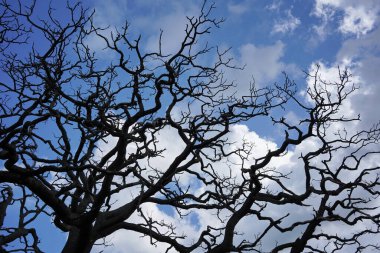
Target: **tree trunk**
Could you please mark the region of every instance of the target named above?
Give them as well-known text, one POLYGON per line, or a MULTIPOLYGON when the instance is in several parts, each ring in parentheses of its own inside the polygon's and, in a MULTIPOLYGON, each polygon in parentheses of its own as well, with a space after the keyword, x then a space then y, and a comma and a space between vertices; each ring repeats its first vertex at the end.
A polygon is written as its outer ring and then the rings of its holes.
POLYGON ((80 230, 76 229, 71 231, 70 230, 69 235, 67 241, 62 251, 62 253, 89 253, 91 250, 95 241, 91 240, 91 236, 90 229, 82 229, 80 230))

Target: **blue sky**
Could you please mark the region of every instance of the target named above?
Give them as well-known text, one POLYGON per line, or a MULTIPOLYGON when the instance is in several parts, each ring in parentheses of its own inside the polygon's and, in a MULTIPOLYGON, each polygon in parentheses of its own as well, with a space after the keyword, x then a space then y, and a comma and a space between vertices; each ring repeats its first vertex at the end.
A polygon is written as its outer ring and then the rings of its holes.
MULTIPOLYGON (((219 1, 215 3, 216 7, 213 12, 213 17, 226 19, 218 29, 213 29, 211 33, 204 38, 210 45, 225 48, 231 47, 230 56, 234 58, 237 66, 245 66, 244 71, 229 71, 229 79, 238 82, 238 91, 245 92, 253 76, 258 86, 263 86, 277 82, 281 83, 283 79, 282 71, 286 72, 297 84, 300 90, 306 86, 304 71, 309 71, 314 64, 321 63, 324 70, 333 76, 337 77, 337 67, 349 67, 353 74, 362 80, 362 94, 367 87, 371 92, 365 100, 377 100, 370 94, 378 94, 379 89, 375 83, 376 64, 370 63, 378 61, 379 51, 377 40, 378 36, 378 19, 380 4, 375 0, 356 1, 352 0, 317 0, 303 1, 299 0, 283 1, 278 0, 270 1, 249 0, 244 1, 219 1), (374 68, 373 73, 368 68, 374 68)), ((84 2, 95 9, 95 20, 98 25, 116 27, 124 25, 126 19, 129 24, 129 35, 136 37, 142 35, 141 42, 144 50, 151 51, 157 49, 160 30, 163 29, 163 48, 169 53, 174 51, 183 37, 184 28, 186 24, 186 16, 197 15, 203 1, 165 1, 161 0, 147 1, 106 0, 84 2)), ((98 41, 93 41, 94 49, 99 50, 99 57, 113 57, 100 49, 104 46, 98 41)), ((375 114, 368 113, 369 121, 377 121, 379 114, 375 110, 375 114)), ((371 111, 372 106, 368 106, 364 111, 371 111)), ((264 129, 263 135, 273 135, 273 133, 266 133, 264 129)), ((362 100, 358 97, 354 100, 362 100)), ((257 131, 263 130, 257 127, 257 131)))
MULTIPOLYGON (((243 70, 227 71, 227 78, 237 83, 237 94, 243 94, 247 89, 253 76, 258 87, 263 87, 283 80, 283 70, 297 83, 300 96, 309 84, 303 72, 313 70, 316 63, 321 65, 321 76, 327 80, 337 80, 337 67, 348 67, 353 74, 353 79, 360 87, 359 91, 350 98, 344 106, 342 114, 349 116, 360 114, 363 121, 349 127, 353 132, 363 127, 369 127, 380 119, 379 103, 380 87, 378 76, 380 69, 380 0, 266 0, 250 0, 232 1, 216 1, 212 16, 225 19, 219 29, 212 29, 212 33, 203 38, 212 46, 231 49, 229 53, 237 66, 245 66, 243 70)), ((186 16, 198 15, 202 1, 146 0, 86 0, 83 5, 95 10, 94 20, 96 25, 109 26, 111 31, 128 21, 130 26, 130 36, 137 37, 140 33, 143 50, 147 52, 157 49, 160 30, 163 29, 163 44, 164 52, 171 53, 179 46, 186 24, 186 16)), ((281 133, 275 128, 270 128, 268 122, 263 121, 258 124, 250 122, 235 127, 230 137, 238 141, 247 136, 266 147, 275 146, 281 139, 281 133)), ((161 245, 157 248, 139 242, 138 236, 132 236, 121 232, 107 238, 114 245, 107 248, 105 252, 124 252, 125 247, 130 247, 128 252, 161 252, 161 245)), ((179 224, 186 233, 196 232, 202 222, 216 220, 211 213, 198 212, 179 224)), ((59 232, 42 237, 42 244, 46 252, 58 252, 57 248, 62 242, 64 235, 59 232)), ((114 56, 103 50, 104 45, 96 38, 90 38, 88 43, 102 61, 112 61, 114 56)), ((177 219, 173 213, 153 205, 148 207, 152 216, 176 223, 177 219)), ((275 161, 275 165, 285 167, 297 163, 296 159, 306 145, 291 151, 283 161, 275 161)), ((284 112, 287 118, 297 121, 299 112, 291 108, 284 112)), ((170 131, 162 133, 164 145, 170 146, 170 142, 165 137, 172 135, 170 131)), ((57 1, 53 1, 58 16, 62 7, 57 1)), ((39 2, 37 13, 43 13, 45 6, 39 2)), ((176 153, 179 147, 168 148, 168 153, 176 153)), ((253 232, 243 224, 241 230, 249 232, 253 232)), ((213 62, 212 57, 203 61, 213 62)), ((38 226, 45 227, 45 221, 38 226)), ((266 151, 255 150, 260 153, 266 151)))
MULTIPOLYGON (((239 85, 246 85, 253 75, 259 87, 283 80, 281 72, 285 71, 296 81, 300 88, 306 84, 302 71, 307 71, 316 63, 322 63, 327 72, 338 67, 350 67, 352 73, 363 80, 361 86, 376 88, 370 68, 376 72, 376 64, 369 63, 378 61, 379 54, 378 35, 378 19, 380 4, 376 0, 356 1, 326 0, 304 1, 222 1, 216 2, 213 16, 226 19, 219 29, 213 29, 211 34, 204 38, 212 45, 226 48, 231 47, 231 55, 235 60, 237 66, 245 66, 245 70, 232 72, 230 79, 239 81, 239 85)), ((188 2, 178 1, 139 1, 109 0, 107 1, 91 1, 90 5, 96 9, 95 19, 99 25, 119 26, 124 24, 125 19, 129 21, 131 37, 142 34, 142 44, 147 51, 156 49, 158 45, 157 39, 161 28, 163 32, 164 50, 174 50, 183 36, 183 31, 186 24, 186 16, 196 15, 202 1, 192 1, 188 2)))

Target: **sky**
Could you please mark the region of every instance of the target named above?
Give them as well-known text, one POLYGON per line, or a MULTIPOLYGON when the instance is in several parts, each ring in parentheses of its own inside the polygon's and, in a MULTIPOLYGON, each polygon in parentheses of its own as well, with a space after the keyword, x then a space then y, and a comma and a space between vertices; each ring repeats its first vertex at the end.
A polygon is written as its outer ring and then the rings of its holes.
MULTIPOLYGON (((204 38, 211 45, 226 48, 231 47, 230 54, 237 66, 244 66, 244 70, 228 72, 228 78, 238 84, 238 90, 244 91, 253 77, 259 87, 283 81, 283 70, 296 82, 300 90, 306 85, 304 71, 310 71, 316 64, 320 64, 322 73, 328 79, 336 78, 338 66, 342 68, 348 67, 353 74, 357 83, 361 87, 352 100, 353 106, 361 112, 363 121, 369 124, 379 119, 380 112, 376 108, 376 97, 380 90, 376 75, 379 68, 379 17, 380 3, 376 0, 316 0, 304 1, 290 0, 286 1, 276 0, 261 1, 257 0, 233 1, 216 1, 213 17, 226 19, 218 29, 213 29, 211 33, 204 38)), ((186 24, 186 16, 197 15, 203 1, 178 1, 148 0, 136 1, 120 0, 84 1, 95 9, 95 20, 98 25, 120 27, 127 20, 129 24, 129 33, 133 36, 142 35, 142 47, 148 51, 157 49, 160 30, 163 30, 163 52, 174 52, 183 37, 186 24)), ((94 49, 102 49, 103 45, 98 41, 93 41, 94 49)), ((100 57, 113 57, 106 53, 102 56, 100 52, 100 57)))
MULTIPOLYGON (((284 71, 297 83, 300 97, 311 82, 305 78, 304 72, 312 71, 319 63, 321 77, 326 80, 335 81, 338 77, 338 66, 342 69, 347 67, 353 75, 352 80, 361 88, 347 100, 343 107, 342 115, 353 116, 360 114, 361 121, 347 127, 353 132, 363 128, 369 128, 380 119, 379 101, 380 87, 378 76, 380 69, 380 0, 242 0, 238 0, 216 1, 212 16, 225 19, 218 29, 213 29, 211 33, 204 38, 209 44, 232 49, 228 52, 237 66, 244 66, 243 70, 226 71, 227 78, 237 84, 237 94, 243 94, 253 77, 258 88, 284 81, 284 71)), ((110 26, 111 30, 124 25, 127 19, 130 27, 130 37, 141 35, 142 50, 152 51, 157 49, 160 30, 163 30, 163 51, 169 54, 175 51, 184 35, 187 20, 186 16, 198 15, 202 1, 146 0, 84 0, 84 5, 95 10, 94 23, 101 26, 110 26)), ((258 124, 250 122, 234 126, 229 137, 238 143, 245 139, 254 140, 256 147, 254 151, 256 157, 265 153, 267 149, 278 145, 282 135, 276 128, 269 127, 265 121, 258 124)), ((152 217, 170 221, 187 234, 196 234, 201 228, 203 223, 219 223, 214 214, 201 211, 192 214, 180 221, 174 212, 160 208, 153 204, 146 207, 152 217)), ((164 245, 150 246, 148 237, 142 239, 137 235, 124 232, 118 232, 105 239, 111 245, 104 250, 108 253, 129 252, 164 252, 164 245)), ((274 161, 274 165, 288 171, 298 163, 297 159, 302 150, 314 145, 312 141, 302 145, 291 151, 281 159, 274 161)), ((181 150, 181 143, 172 146, 170 139, 175 133, 168 129, 161 133, 162 137, 160 144, 167 149, 167 154, 176 154, 181 150)), ((64 241, 64 235, 53 231, 49 235, 54 239, 41 241, 47 252, 53 252, 64 241)), ((93 38, 88 41, 89 45, 103 61, 112 60, 115 55, 107 53, 99 40, 93 38)), ((299 117, 298 111, 290 109, 284 112, 285 117, 296 122, 299 117)), ((254 233, 254 228, 243 221, 238 227, 247 234, 254 233)), ((164 165, 171 161, 158 159, 156 162, 164 165)), ((284 240, 280 235, 273 235, 276 240, 284 240)), ((298 215, 303 215, 296 210, 291 210, 298 215)), ((93 252, 98 252, 99 248, 95 247, 93 252)), ((289 237, 296 238, 297 233, 289 237)), ((41 10, 45 7, 36 5, 41 10)), ((204 60, 212 62, 212 58, 204 60)), ((280 212, 274 208, 273 212, 280 212)))

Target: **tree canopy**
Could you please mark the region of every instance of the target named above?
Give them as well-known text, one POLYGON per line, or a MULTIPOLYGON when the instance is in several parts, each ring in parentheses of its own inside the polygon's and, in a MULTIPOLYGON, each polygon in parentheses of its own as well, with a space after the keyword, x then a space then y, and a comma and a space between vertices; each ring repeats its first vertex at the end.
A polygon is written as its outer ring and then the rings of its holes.
POLYGON ((0 22, 0 92, 0 157, 1 161, 0 243, 2 251, 41 252, 39 230, 34 225, 41 219, 47 220, 44 226, 52 226, 68 235, 62 252, 90 252, 96 244, 107 244, 104 238, 122 230, 149 238, 150 244, 164 244, 168 252, 350 252, 380 248, 373 239, 379 234, 379 125, 353 132, 348 130, 361 117, 347 118, 342 112, 343 103, 357 88, 348 69, 337 69, 338 82, 325 80, 319 73, 319 68, 305 74, 309 84, 301 95, 291 77, 284 73, 283 82, 261 87, 252 82, 243 95, 236 94, 236 84, 224 76, 227 70, 239 71, 240 66, 234 66, 228 50, 204 43, 203 38, 224 21, 213 17, 214 4, 205 1, 197 16, 189 17, 184 36, 177 51, 166 55, 162 50, 162 36, 157 40, 158 50, 151 52, 141 48, 143 37, 131 38, 128 32, 129 24, 113 29, 96 26, 92 18, 93 13, 79 4, 67 4, 65 21, 54 16, 55 10, 50 7, 44 20, 35 16, 34 3, 27 6, 2 0, 0 22), (281 135, 276 143, 249 135, 239 139, 233 133, 244 130, 243 123, 262 124, 265 120, 271 122, 281 135), (186 234, 186 229, 174 226, 172 221, 151 214, 155 208, 171 213, 171 217, 192 223, 197 234, 186 234), (89 43, 93 38, 103 42, 113 59, 99 59, 89 43), (295 106, 303 118, 293 121, 280 112, 295 106), (240 230, 241 223, 250 223, 253 228, 250 234, 240 230), (301 150, 297 161, 288 161, 289 153, 301 150), (17 221, 7 222, 10 210, 17 215, 17 221), (349 234, 342 229, 330 229, 332 225, 351 229, 349 234), (282 239, 268 245, 271 235, 282 239), (210 219, 200 219, 200 214, 207 214, 210 219))

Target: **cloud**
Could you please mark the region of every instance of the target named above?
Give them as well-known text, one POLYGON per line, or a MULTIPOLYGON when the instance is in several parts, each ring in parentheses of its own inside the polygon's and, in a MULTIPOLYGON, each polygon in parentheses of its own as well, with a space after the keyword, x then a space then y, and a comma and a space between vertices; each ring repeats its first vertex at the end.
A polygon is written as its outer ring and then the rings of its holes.
MULTIPOLYGON (((345 61, 338 62, 331 65, 327 65, 321 61, 312 63, 308 71, 308 72, 312 74, 316 73, 318 67, 317 85, 316 88, 318 92, 323 91, 322 89, 326 89, 329 93, 321 93, 327 101, 329 95, 333 93, 332 99, 334 99, 334 96, 337 92, 337 88, 334 84, 337 83, 341 83, 339 72, 340 67, 342 72, 346 68, 351 69, 355 67, 353 62, 348 59, 343 60, 345 61), (333 84, 334 85, 325 85, 325 83, 333 84)), ((343 101, 341 108, 342 113, 347 117, 354 117, 355 113, 352 105, 350 99, 343 101)), ((360 81, 359 76, 355 76, 350 79, 350 82, 346 84, 346 91, 350 89, 351 86, 357 86, 360 81)), ((312 90, 315 94, 314 88, 315 80, 313 76, 307 79, 308 88, 312 90)), ((307 95, 308 102, 312 103, 315 101, 307 95)))
MULTIPOLYGON (((188 216, 181 218, 175 213, 170 215, 164 211, 155 204, 147 203, 140 206, 144 213, 156 221, 171 224, 181 233, 188 236, 183 242, 189 244, 198 237, 202 230, 208 226, 219 227, 224 225, 212 210, 202 210, 196 209, 192 211, 193 219, 188 216)), ((306 152, 316 151, 321 144, 317 139, 309 139, 300 145, 290 150, 283 156, 275 158, 268 164, 267 168, 275 168, 276 171, 288 174, 287 179, 282 183, 297 193, 302 193, 305 187, 304 182, 304 174, 302 161, 298 158, 306 152)), ((118 231, 106 239, 112 246, 106 248, 104 252, 115 253, 124 252, 127 247, 130 252, 164 252, 168 245, 160 243, 156 245, 151 245, 151 238, 147 237, 142 237, 136 233, 128 231, 118 231)), ((277 148, 277 144, 261 137, 245 125, 232 125, 231 132, 228 134, 229 142, 234 143, 226 148, 231 150, 241 146, 244 142, 250 142, 253 146, 252 152, 248 158, 248 162, 247 166, 257 158, 265 155, 268 149, 273 150, 277 148)), ((260 214, 277 219, 289 213, 288 217, 282 221, 281 226, 289 225, 296 221, 305 220, 312 218, 314 213, 313 208, 316 209, 320 199, 314 196, 306 201, 311 206, 301 207, 293 205, 278 205, 268 204, 260 214)), ((235 242, 249 238, 253 238, 267 227, 267 223, 256 219, 255 216, 250 216, 243 219, 239 224, 237 228, 238 235, 235 238, 235 242)), ((274 241, 281 243, 292 241, 303 233, 301 228, 286 233, 282 233, 272 228, 268 234, 262 240, 263 251, 269 251, 274 241)), ((228 162, 224 160, 213 164, 219 175, 236 176, 237 184, 239 181, 240 167, 241 161, 236 157, 231 157, 228 162)), ((167 129, 161 132, 158 138, 158 143, 169 148, 167 152, 176 154, 180 152, 181 147, 174 145, 170 141, 175 137, 175 130, 167 129)), ((275 183, 267 180, 263 180, 267 191, 274 191, 279 190, 275 183)), ((331 226, 327 223, 322 228, 334 235, 337 230, 330 230, 331 226)), ((135 215, 130 218, 129 222, 141 222, 141 218, 135 215)), ((334 164, 338 164, 344 153, 334 156, 334 164)), ((225 211, 218 214, 223 219, 229 217, 229 212, 225 211)), ((158 160, 150 165, 161 167, 161 161, 158 160)), ((312 162, 312 164, 320 164, 321 157, 312 162)), ((125 200, 125 194, 119 195, 119 201, 125 200)), ((347 181, 354 176, 354 171, 347 177, 347 181)), ((196 190, 203 193, 206 189, 202 187, 196 190)), ((318 180, 312 182, 318 184, 318 180)), ((259 207, 253 206, 253 210, 259 207)), ((194 187, 190 182, 189 186, 194 187)))
POLYGON ((316 0, 315 3, 314 8, 311 14, 321 19, 320 25, 314 25, 313 28, 322 42, 331 31, 330 25, 336 21, 338 22, 338 26, 337 30, 343 34, 348 35, 354 35, 357 37, 364 35, 371 31, 375 26, 375 22, 377 21, 380 8, 380 2, 376 0, 361 1, 349 0, 316 0), (339 17, 340 14, 342 18, 339 17))
POLYGON ((154 17, 156 21, 149 23, 150 28, 146 28, 152 30, 151 34, 147 37, 146 50, 149 51, 158 51, 159 47, 160 30, 164 31, 163 32, 162 37, 162 50, 163 54, 170 54, 176 52, 180 47, 183 40, 185 36, 185 28, 188 22, 187 16, 191 17, 197 14, 199 10, 193 6, 185 9, 180 6, 168 15, 154 17))
POLYGON ((267 9, 271 11, 275 11, 277 12, 279 11, 282 4, 282 1, 276 0, 278 1, 274 1, 270 4, 266 6, 266 10, 267 9))
MULTIPOLYGON (((128 37, 132 40, 140 35, 142 36, 140 49, 150 52, 154 51, 158 51, 160 34, 161 30, 163 31, 162 38, 162 50, 163 54, 169 54, 178 50, 185 35, 185 29, 188 22, 187 17, 197 16, 202 5, 197 2, 192 2, 185 5, 175 1, 165 1, 161 0, 153 1, 137 1, 132 4, 128 1, 118 0, 112 0, 100 1, 98 0, 93 2, 93 6, 96 10, 94 17, 95 25, 105 27, 109 26, 109 29, 103 33, 109 38, 111 37, 111 32, 116 33, 115 27, 119 27, 125 26, 125 22, 128 21, 128 37)), ((94 50, 99 51, 105 47, 105 43, 95 36, 93 38, 89 38, 88 42, 94 50)))
POLYGON ((291 10, 287 10, 286 13, 286 17, 276 21, 273 28, 272 32, 275 33, 282 33, 284 34, 293 32, 301 23, 300 19, 297 18, 292 15, 291 10))
POLYGON ((250 82, 255 81, 255 85, 259 87, 263 87, 271 84, 285 68, 286 64, 282 60, 284 53, 285 45, 282 41, 278 41, 272 45, 258 46, 252 43, 248 43, 240 46, 236 55, 231 55, 234 61, 237 66, 244 66, 244 70, 226 70, 226 75, 227 79, 235 81, 237 85, 238 90, 242 92, 247 92, 249 88, 250 82))
POLYGON ((119 25, 124 23, 127 18, 128 20, 127 10, 129 9, 129 5, 128 1, 118 0, 103 0, 105 1, 95 0, 94 3, 95 10, 94 17, 96 24, 103 26, 114 26, 119 25))
POLYGON ((249 10, 250 2, 248 1, 242 1, 244 2, 234 3, 229 3, 227 6, 228 11, 233 14, 236 15, 240 15, 245 13, 249 10))
MULTIPOLYGON (((157 243, 153 246, 151 243, 156 241, 154 239, 135 232, 123 230, 119 230, 105 239, 110 246, 103 249, 101 245, 99 249, 106 253, 121 253, 126 251, 136 253, 165 252, 169 245, 162 243, 157 243)), ((187 241, 191 241, 199 233, 192 222, 189 216, 180 217, 176 215, 173 217, 166 214, 158 208, 157 204, 150 203, 146 203, 140 206, 145 215, 155 221, 160 222, 164 222, 168 224, 173 224, 180 236, 181 235, 187 235, 188 237, 187 241)), ((144 223, 141 217, 134 215, 127 221, 133 223, 144 223)), ((160 229, 163 234, 165 229, 160 229)))
POLYGON ((323 79, 331 82, 338 81, 338 65, 343 70, 346 66, 352 74, 351 81, 359 89, 350 96, 344 104, 343 111, 346 116, 354 116, 360 114, 361 118, 361 122, 358 122, 357 128, 367 128, 378 122, 380 118, 380 112, 378 109, 378 94, 380 94, 380 87, 378 84, 378 66, 380 66, 380 47, 378 43, 380 39, 380 29, 376 28, 375 30, 360 39, 352 38, 345 41, 336 56, 335 62, 328 64, 330 63, 319 62, 320 66, 320 74, 323 79))
POLYGON ((351 80, 359 89, 345 101, 343 113, 348 116, 361 115, 361 120, 356 126, 352 125, 352 129, 368 128, 377 122, 380 118, 380 112, 376 109, 378 104, 378 94, 380 94, 380 87, 378 84, 378 66, 380 66, 380 47, 378 41, 380 41, 379 17, 380 2, 375 0, 362 1, 346 0, 333 1, 331 0, 316 0, 314 10, 315 15, 324 19, 327 23, 341 15, 342 16, 338 22, 337 30, 343 34, 348 35, 355 35, 346 37, 336 55, 334 62, 329 63, 321 61, 320 75, 326 80, 333 81, 338 81, 338 65, 343 69, 347 66, 352 74, 351 80))
POLYGON ((367 8, 364 6, 359 6, 355 7, 353 6, 349 6, 344 9, 345 14, 343 20, 340 25, 339 29, 342 33, 347 34, 354 34, 358 37, 362 35, 366 34, 374 28, 374 25, 377 18, 377 10, 367 8))
MULTIPOLYGON (((152 203, 144 203, 140 208, 146 215, 156 221, 171 224, 175 227, 179 235, 183 234, 188 236, 182 242, 188 244, 197 239, 201 232, 209 225, 215 227, 224 226, 212 210, 202 210, 196 209, 192 210, 192 215, 181 217, 176 213, 172 214, 168 214, 156 204, 152 203)), ((113 253, 124 252, 127 247, 130 252, 165 252, 167 245, 158 242, 156 246, 150 244, 150 237, 144 237, 134 232, 121 230, 111 235, 106 238, 107 243, 112 246, 105 248, 104 252, 113 253)), ((245 125, 233 125, 230 132, 227 137, 231 144, 225 147, 227 152, 243 146, 243 143, 249 142, 253 147, 249 161, 251 163, 257 158, 265 155, 269 148, 273 150, 277 148, 277 144, 261 137, 245 125)), ((173 158, 182 151, 184 145, 173 145, 173 139, 178 139, 176 130, 168 127, 161 130, 157 136, 157 143, 158 147, 165 150, 161 157, 155 159, 151 159, 149 163, 142 161, 139 165, 147 168, 143 175, 147 177, 150 172, 150 167, 163 171, 171 163, 169 158, 173 158)), ((241 159, 237 156, 232 156, 219 162, 215 162, 212 166, 216 169, 219 176, 235 176, 237 181, 242 180, 241 175, 241 159)), ((186 173, 181 180, 181 184, 189 184, 183 188, 189 187, 190 192, 196 192, 200 194, 204 192, 206 188, 196 186, 189 178, 189 174, 186 180, 186 173)), ((127 203, 130 199, 131 192, 123 191, 113 200, 117 200, 115 208, 123 203, 127 203)), ((142 218, 135 214, 127 221, 134 223, 143 223, 142 218)), ((289 160, 286 158, 273 162, 273 164, 291 164, 289 160)), ((222 211, 219 215, 226 218, 230 213, 226 211, 222 211)), ((109 145, 115 143, 115 139, 111 139, 109 145)), ((197 168, 192 169, 197 170, 197 168)))

